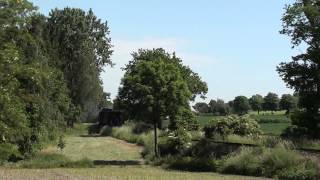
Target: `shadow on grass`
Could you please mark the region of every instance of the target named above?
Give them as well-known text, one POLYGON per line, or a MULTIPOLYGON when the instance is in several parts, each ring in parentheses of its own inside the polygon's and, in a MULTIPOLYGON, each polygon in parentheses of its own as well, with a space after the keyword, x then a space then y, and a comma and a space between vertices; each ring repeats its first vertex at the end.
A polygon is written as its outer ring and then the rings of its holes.
POLYGON ((137 160, 94 160, 93 163, 95 165, 118 165, 122 166, 133 165, 141 165, 142 163, 141 161, 137 160))
POLYGON ((80 137, 102 137, 98 134, 87 134, 85 135, 80 135, 80 137))

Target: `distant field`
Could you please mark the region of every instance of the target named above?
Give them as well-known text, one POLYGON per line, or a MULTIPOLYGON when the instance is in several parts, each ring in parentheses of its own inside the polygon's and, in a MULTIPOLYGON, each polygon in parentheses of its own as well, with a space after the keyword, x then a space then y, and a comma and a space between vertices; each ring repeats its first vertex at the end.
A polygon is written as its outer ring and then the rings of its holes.
MULTIPOLYGON (((266 134, 280 135, 283 130, 290 125, 290 119, 286 116, 284 111, 278 111, 273 113, 271 112, 266 112, 264 111, 259 114, 256 112, 249 112, 250 116, 258 121, 261 127, 262 131, 266 134)), ((202 127, 206 125, 210 120, 215 119, 223 118, 223 116, 222 116, 200 115, 202 116, 197 116, 196 118, 199 122, 202 127)))
POLYGON ((260 123, 260 126, 262 130, 265 134, 280 135, 284 129, 285 129, 291 124, 289 123, 260 123))

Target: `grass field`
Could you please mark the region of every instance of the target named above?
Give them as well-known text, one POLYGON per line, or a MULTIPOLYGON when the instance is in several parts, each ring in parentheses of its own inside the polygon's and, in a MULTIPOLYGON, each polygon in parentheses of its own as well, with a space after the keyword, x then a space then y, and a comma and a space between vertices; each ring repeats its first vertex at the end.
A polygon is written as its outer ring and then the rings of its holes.
POLYGON ((77 160, 85 158, 92 160, 141 160, 140 152, 142 151, 142 147, 127 143, 121 140, 116 139, 109 137, 75 137, 71 136, 66 138, 66 147, 61 151, 55 146, 51 146, 44 150, 45 153, 51 153, 62 154, 69 158, 73 160, 77 160))
POLYGON ((96 168, 86 169, 45 169, 41 170, 33 169, 0 169, 0 177, 2 177, 2 180, 21 180, 19 179, 28 180, 65 180, 76 179, 87 180, 91 179, 120 180, 256 180, 262 180, 266 178, 251 177, 245 176, 222 175, 214 173, 198 173, 192 172, 170 171, 155 167, 145 166, 121 166, 123 167, 115 166, 109 166, 107 167, 96 168))
MULTIPOLYGON (((273 113, 271 112, 264 112, 264 111, 259 114, 256 112, 251 112, 249 113, 252 118, 256 119, 259 123, 263 132, 263 133, 267 134, 276 135, 280 135, 283 130, 287 128, 290 124, 290 119, 286 116, 284 111, 278 111, 273 113)), ((223 118, 223 116, 216 116, 200 115, 202 116, 197 116, 196 118, 200 124, 201 127, 205 126, 210 120, 215 119, 223 118)))
POLYGON ((283 132, 283 130, 287 128, 290 124, 291 123, 286 122, 284 123, 260 123, 260 126, 264 134, 279 135, 283 132))
MULTIPOLYGON (((147 165, 143 165, 141 156, 140 155, 142 148, 136 145, 132 144, 116 139, 109 137, 86 137, 85 135, 86 131, 84 127, 76 127, 76 130, 72 133, 70 132, 66 139, 66 147, 61 151, 54 146, 50 146, 41 152, 41 154, 60 154, 72 160, 77 160, 86 158, 92 161, 99 161, 103 163, 97 164, 92 168, 60 168, 38 169, 31 169, 19 168, 16 166, 8 166, 0 167, 0 180, 40 180, 44 179, 49 180, 70 180, 75 179, 80 180, 95 179, 118 180, 199 180, 197 179, 208 180, 222 179, 227 180, 243 180, 266 179, 263 178, 243 176, 225 175, 214 173, 202 173, 166 170, 160 167, 156 167, 147 165), (130 164, 129 161, 137 161, 142 162, 137 164, 130 164), (103 162, 110 163, 107 165, 103 162)), ((32 158, 29 162, 33 162, 32 158)))

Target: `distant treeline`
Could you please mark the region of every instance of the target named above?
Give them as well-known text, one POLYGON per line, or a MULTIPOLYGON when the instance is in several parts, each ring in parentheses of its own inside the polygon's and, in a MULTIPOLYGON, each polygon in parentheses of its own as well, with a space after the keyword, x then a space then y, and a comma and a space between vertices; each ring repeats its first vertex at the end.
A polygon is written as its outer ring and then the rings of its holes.
POLYGON ((108 94, 103 92, 101 79, 99 77, 105 65, 112 65, 110 58, 112 53, 107 23, 97 18, 91 10, 87 12, 80 9, 70 8, 52 10, 47 17, 39 13, 32 3, 25 0, 0 0, 0 7, 0 114, 0 153, 2 158, 6 158, 5 152, 12 154, 28 155, 41 148, 43 143, 56 137, 67 125, 73 126, 73 122, 93 118, 99 108, 108 104, 108 94))
POLYGON ((198 113, 205 114, 210 113, 214 115, 226 115, 234 113, 239 114, 246 114, 250 110, 257 111, 258 113, 261 111, 272 111, 285 110, 287 114, 293 109, 297 108, 298 104, 298 99, 299 99, 297 95, 285 94, 282 95, 280 99, 277 94, 269 92, 265 97, 258 94, 252 96, 252 97, 248 98, 244 96, 239 96, 235 97, 235 99, 230 101, 226 103, 223 99, 212 100, 208 103, 204 102, 200 102, 196 103, 193 107, 198 113))

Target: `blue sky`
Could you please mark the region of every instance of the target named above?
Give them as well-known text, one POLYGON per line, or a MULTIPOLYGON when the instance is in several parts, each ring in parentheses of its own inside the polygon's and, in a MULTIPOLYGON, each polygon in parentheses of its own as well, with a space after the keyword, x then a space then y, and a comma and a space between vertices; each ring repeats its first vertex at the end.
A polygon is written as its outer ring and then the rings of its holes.
POLYGON ((47 15, 52 8, 75 7, 86 10, 92 8, 97 17, 108 22, 114 53, 111 60, 116 64, 113 68, 107 67, 101 77, 103 81, 104 90, 111 93, 112 97, 116 96, 123 73, 120 69, 131 59, 130 53, 140 48, 155 48, 162 47, 171 52, 175 51, 178 56, 207 82, 209 90, 206 101, 217 98, 221 98, 227 101, 239 95, 251 96, 258 93, 264 95, 271 91, 280 94, 292 92, 279 77, 275 67, 282 61, 289 61, 293 55, 302 52, 299 48, 291 49, 290 39, 284 35, 280 35, 282 14, 285 4, 292 3, 294 0, 235 0, 231 1, 211 0, 138 0, 133 1, 127 0, 111 0, 107 1, 95 0, 32 0, 42 13, 47 15))

